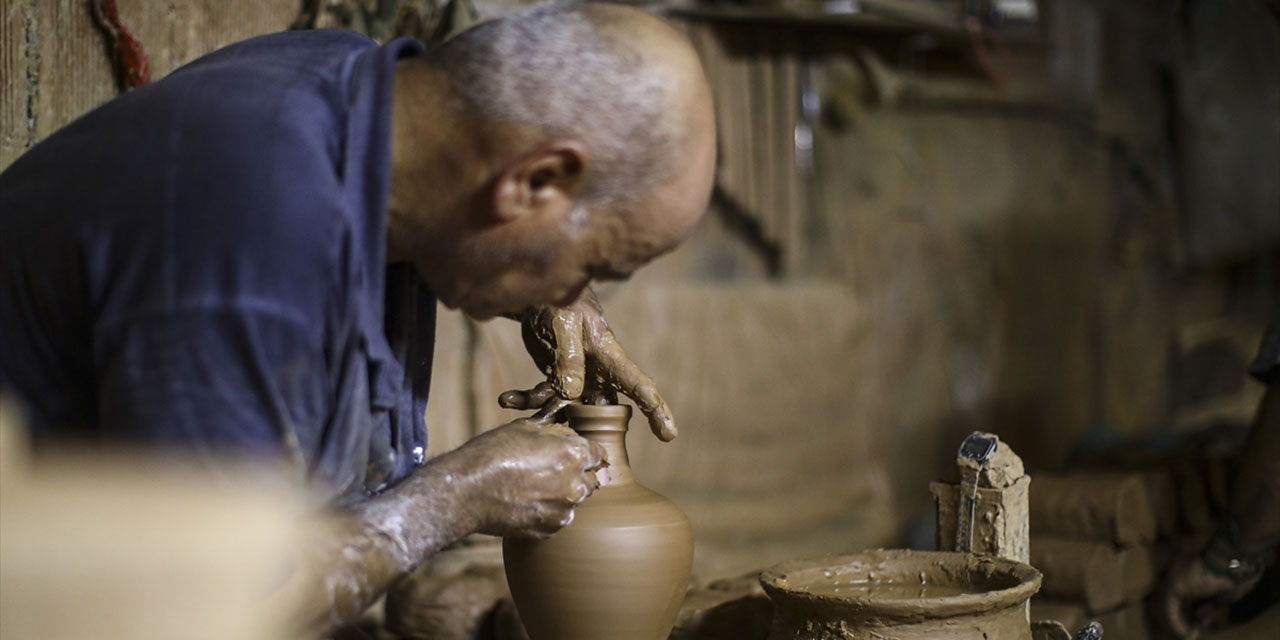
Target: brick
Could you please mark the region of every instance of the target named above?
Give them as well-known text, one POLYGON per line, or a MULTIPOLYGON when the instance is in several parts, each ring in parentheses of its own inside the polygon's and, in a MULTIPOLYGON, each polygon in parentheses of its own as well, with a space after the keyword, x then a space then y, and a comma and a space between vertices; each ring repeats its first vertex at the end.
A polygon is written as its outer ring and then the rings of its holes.
POLYGON ((1138 473, 1083 473, 1070 475, 1042 473, 1035 476, 1035 488, 1030 495, 1031 526, 1033 535, 1048 534, 1109 542, 1121 545, 1146 543, 1155 539, 1157 522, 1147 485, 1138 473))
POLYGON ((1161 554, 1151 547, 1145 546, 1134 546, 1120 549, 1117 553, 1117 561, 1119 565, 1126 602, 1141 602, 1153 591, 1161 566, 1160 560, 1161 554))
POLYGON ((1126 602, 1124 578, 1117 550, 1107 543, 1056 537, 1034 536, 1031 542, 1031 564, 1044 574, 1041 592, 1048 597, 1083 602, 1089 612, 1113 610, 1126 602))

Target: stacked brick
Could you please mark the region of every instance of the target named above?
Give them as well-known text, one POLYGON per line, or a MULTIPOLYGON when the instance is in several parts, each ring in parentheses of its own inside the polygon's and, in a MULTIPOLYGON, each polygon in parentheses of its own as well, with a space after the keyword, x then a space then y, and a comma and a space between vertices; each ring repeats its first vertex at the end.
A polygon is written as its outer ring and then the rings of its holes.
POLYGON ((1157 503, 1160 481, 1154 479, 1159 474, 1090 472, 1065 475, 1037 473, 1030 499, 1031 537, 1031 564, 1044 574, 1041 592, 1031 601, 1032 620, 1059 620, 1069 629, 1078 629, 1091 620, 1100 621, 1110 637, 1138 640, 1149 638, 1145 600, 1154 590, 1164 554, 1158 542, 1160 531, 1157 503))

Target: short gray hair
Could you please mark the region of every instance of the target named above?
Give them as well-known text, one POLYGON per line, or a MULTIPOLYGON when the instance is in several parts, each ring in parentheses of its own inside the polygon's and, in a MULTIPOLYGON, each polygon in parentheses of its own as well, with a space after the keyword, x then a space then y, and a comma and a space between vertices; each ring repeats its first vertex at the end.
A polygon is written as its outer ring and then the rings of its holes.
POLYGON ((428 61, 447 76, 453 89, 468 108, 488 122, 530 127, 548 137, 571 137, 585 142, 592 157, 581 198, 584 205, 610 208, 622 207, 645 199, 664 176, 675 135, 662 74, 644 61, 635 43, 627 41, 620 30, 610 28, 611 17, 583 2, 549 2, 511 13, 481 23, 449 39, 429 53, 428 61))

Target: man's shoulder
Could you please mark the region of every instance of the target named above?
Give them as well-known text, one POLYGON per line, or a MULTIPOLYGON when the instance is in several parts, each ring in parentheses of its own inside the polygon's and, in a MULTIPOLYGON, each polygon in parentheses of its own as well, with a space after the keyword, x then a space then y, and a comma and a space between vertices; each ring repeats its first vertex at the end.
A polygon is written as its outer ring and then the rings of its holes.
POLYGON ((321 62, 325 59, 362 51, 378 46, 375 41, 359 33, 343 30, 298 30, 272 33, 256 36, 227 45, 206 54, 175 70, 170 77, 215 65, 257 64, 273 62, 305 65, 309 62, 321 62))
POLYGON ((164 261, 206 271, 235 269, 288 274, 301 264, 327 264, 330 268, 361 213, 344 183, 344 141, 348 115, 346 77, 350 59, 376 46, 370 39, 350 32, 316 31, 269 34, 230 45, 199 59, 152 84, 127 93, 53 134, 0 174, 0 229, 11 243, 40 232, 51 243, 86 242, 124 262, 153 244, 164 261))

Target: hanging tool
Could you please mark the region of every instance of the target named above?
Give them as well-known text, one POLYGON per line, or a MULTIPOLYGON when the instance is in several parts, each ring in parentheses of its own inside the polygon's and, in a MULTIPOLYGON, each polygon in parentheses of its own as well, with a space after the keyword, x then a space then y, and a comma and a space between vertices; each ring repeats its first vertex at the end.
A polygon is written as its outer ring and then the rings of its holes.
POLYGON ((998 437, 993 434, 975 431, 965 438, 960 447, 957 456, 957 465, 961 473, 961 489, 959 494, 960 502, 958 506, 955 551, 972 552, 973 528, 973 519, 976 507, 979 476, 997 449, 999 442, 998 437))

